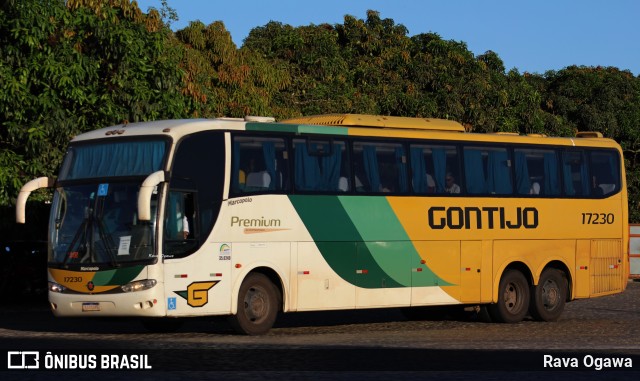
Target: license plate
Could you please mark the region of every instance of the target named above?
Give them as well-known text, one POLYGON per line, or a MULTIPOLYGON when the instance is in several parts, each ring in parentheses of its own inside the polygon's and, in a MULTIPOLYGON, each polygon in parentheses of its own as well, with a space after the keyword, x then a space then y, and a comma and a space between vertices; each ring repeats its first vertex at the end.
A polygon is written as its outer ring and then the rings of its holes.
POLYGON ((100 311, 100 304, 96 302, 93 302, 89 303, 83 303, 82 306, 82 310, 83 312, 100 311))

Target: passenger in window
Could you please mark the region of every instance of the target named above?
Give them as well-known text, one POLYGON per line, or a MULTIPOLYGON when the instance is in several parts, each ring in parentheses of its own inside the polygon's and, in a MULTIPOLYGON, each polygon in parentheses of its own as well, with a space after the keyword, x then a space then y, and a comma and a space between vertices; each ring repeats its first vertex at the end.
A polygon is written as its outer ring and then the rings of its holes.
POLYGON ((445 192, 448 193, 455 194, 459 194, 460 192, 460 186, 455 183, 455 179, 453 175, 451 173, 447 173, 445 179, 445 192))
POLYGON ((193 200, 189 194, 185 194, 184 199, 184 211, 182 219, 182 239, 188 239, 191 233, 190 228, 189 219, 190 221, 194 217, 193 204, 193 200))
POLYGON ((246 182, 246 174, 244 170, 240 169, 239 168, 238 176, 238 180, 240 187, 244 187, 246 182))
POLYGON ((592 181, 592 194, 596 196, 603 196, 607 194, 612 193, 615 191, 615 184, 607 183, 598 183, 598 180, 596 176, 593 176, 592 181))
POLYGON ((384 193, 392 193, 395 191, 395 187, 394 187, 392 182, 387 180, 383 180, 379 187, 379 191, 380 191, 384 193))
POLYGON ((427 173, 426 175, 427 189, 427 193, 435 193, 436 187, 435 182, 433 178, 430 174, 427 173))
POLYGON ((615 190, 616 185, 614 184, 600 184, 599 187, 602 191, 603 195, 606 195, 610 193, 613 193, 615 190))
POLYGON ((540 193, 540 184, 537 182, 533 182, 533 185, 532 183, 531 188, 529 194, 534 195, 539 195, 540 193))
POLYGON ((183 238, 186 239, 188 238, 189 234, 190 233, 188 220, 186 214, 183 218, 183 223, 182 230, 183 238))

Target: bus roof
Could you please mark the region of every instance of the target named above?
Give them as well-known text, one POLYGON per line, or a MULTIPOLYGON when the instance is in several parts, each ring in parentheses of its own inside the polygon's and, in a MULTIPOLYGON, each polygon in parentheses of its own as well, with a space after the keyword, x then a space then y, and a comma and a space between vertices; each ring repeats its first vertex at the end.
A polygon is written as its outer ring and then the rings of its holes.
POLYGON ((72 141, 79 141, 99 139, 122 136, 138 136, 161 135, 171 136, 175 138, 188 134, 200 131, 217 129, 224 130, 243 130, 246 124, 246 120, 241 118, 219 118, 217 119, 185 119, 165 120, 131 123, 124 123, 87 132, 74 137, 72 141))
POLYGON ((439 131, 460 132, 465 132, 464 128, 460 123, 449 120, 430 118, 420 118, 389 116, 354 114, 326 114, 294 118, 283 120, 279 123, 294 124, 308 124, 313 125, 336 126, 362 127, 381 128, 409 129, 439 131))
POLYGON ((72 138, 73 142, 136 136, 165 135, 177 140, 186 135, 207 130, 223 130, 275 132, 286 132, 298 134, 319 134, 409 138, 421 138, 430 137, 438 139, 450 139, 456 141, 463 141, 546 144, 620 147, 613 139, 604 138, 599 132, 578 132, 575 137, 551 137, 540 134, 523 135, 516 133, 465 133, 464 127, 458 122, 443 119, 402 117, 358 114, 328 114, 293 118, 275 122, 273 118, 259 117, 202 119, 186 119, 166 120, 132 123, 124 123, 87 132, 72 138))

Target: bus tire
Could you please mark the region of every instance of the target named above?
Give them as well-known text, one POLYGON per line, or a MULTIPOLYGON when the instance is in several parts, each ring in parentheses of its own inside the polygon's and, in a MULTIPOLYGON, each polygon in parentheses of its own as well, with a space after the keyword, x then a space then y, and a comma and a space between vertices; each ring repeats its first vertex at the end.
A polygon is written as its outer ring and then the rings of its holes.
POLYGON ((529 285, 524 275, 519 271, 510 269, 504 272, 499 284, 498 297, 498 302, 488 306, 489 313, 493 321, 504 323, 516 323, 522 321, 528 312, 530 301, 530 290, 529 285))
POLYGON ((568 284, 564 274, 559 270, 550 268, 543 271, 541 275, 537 286, 531 287, 531 298, 530 313, 534 319, 542 321, 556 321, 563 312, 567 297, 568 284))
POLYGON ((275 322, 278 312, 280 299, 278 290, 268 277, 259 273, 252 273, 245 278, 240 288, 238 296, 238 305, 237 314, 229 316, 229 324, 239 333, 249 335, 262 335, 267 333, 272 327, 275 322))

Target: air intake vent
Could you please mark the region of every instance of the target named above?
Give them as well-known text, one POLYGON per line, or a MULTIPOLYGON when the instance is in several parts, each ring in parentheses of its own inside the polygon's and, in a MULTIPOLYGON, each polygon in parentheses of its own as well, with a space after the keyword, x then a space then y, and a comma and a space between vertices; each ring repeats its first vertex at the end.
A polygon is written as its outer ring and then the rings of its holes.
POLYGON ((591 256, 590 263, 591 275, 591 294, 594 296, 622 291, 623 287, 623 276, 624 266, 622 262, 622 257, 623 253, 621 240, 591 240, 591 256))

